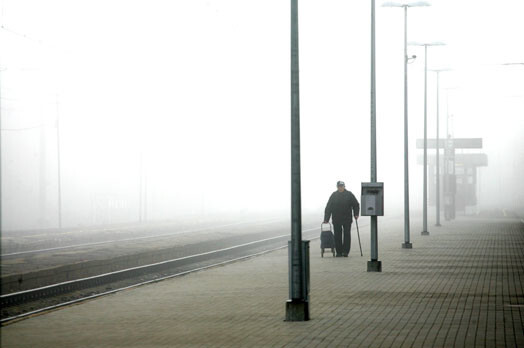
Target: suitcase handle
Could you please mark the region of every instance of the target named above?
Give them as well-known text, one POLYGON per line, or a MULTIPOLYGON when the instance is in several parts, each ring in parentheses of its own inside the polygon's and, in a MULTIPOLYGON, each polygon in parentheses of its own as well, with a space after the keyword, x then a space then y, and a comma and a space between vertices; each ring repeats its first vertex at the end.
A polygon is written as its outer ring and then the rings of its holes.
POLYGON ((329 223, 321 223, 321 232, 324 232, 323 226, 325 225, 329 225, 330 229, 329 227, 329 231, 332 231, 332 227, 331 223, 327 222, 329 223))

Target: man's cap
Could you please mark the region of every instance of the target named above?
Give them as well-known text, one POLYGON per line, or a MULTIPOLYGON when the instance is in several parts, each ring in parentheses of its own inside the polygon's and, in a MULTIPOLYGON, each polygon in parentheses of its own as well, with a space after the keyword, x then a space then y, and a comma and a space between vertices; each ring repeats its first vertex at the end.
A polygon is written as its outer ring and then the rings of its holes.
POLYGON ((342 181, 338 181, 337 183, 337 187, 340 186, 345 186, 345 183, 342 181))

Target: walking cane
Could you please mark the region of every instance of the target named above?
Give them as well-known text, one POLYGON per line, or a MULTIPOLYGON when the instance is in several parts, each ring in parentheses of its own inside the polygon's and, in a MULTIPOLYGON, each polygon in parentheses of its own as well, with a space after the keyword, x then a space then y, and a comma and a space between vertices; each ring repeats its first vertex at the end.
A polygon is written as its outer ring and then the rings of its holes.
POLYGON ((359 232, 358 221, 359 220, 355 219, 357 230, 357 232, 359 244, 361 255, 362 256, 363 256, 362 251, 360 237, 359 232))

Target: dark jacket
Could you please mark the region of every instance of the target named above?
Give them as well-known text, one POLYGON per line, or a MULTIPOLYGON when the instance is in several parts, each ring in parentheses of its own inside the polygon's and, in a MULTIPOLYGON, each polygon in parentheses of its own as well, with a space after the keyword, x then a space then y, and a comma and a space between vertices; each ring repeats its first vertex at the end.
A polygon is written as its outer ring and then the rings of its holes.
POLYGON ((337 224, 350 223, 353 221, 353 216, 359 216, 360 208, 359 204, 355 196, 349 191, 345 190, 342 193, 337 190, 331 195, 325 209, 325 214, 324 221, 328 221, 332 215, 333 220, 333 224, 337 224))

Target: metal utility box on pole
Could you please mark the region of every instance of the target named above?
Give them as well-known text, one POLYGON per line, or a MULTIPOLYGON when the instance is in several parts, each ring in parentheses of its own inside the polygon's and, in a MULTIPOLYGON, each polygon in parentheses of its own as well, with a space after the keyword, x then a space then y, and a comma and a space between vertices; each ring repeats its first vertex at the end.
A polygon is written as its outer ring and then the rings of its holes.
POLYGON ((381 261, 378 260, 378 216, 383 216, 384 212, 384 187, 383 183, 374 181, 369 183, 362 183, 361 193, 361 216, 371 216, 371 259, 367 264, 367 272, 382 272, 382 266, 381 261))
POLYGON ((378 182, 374 181, 369 183, 362 183, 361 192, 362 192, 361 199, 361 216, 384 216, 384 186, 382 182, 378 182))
POLYGON ((371 141, 370 146, 371 151, 370 156, 370 175, 371 183, 362 183, 361 198, 362 207, 361 212, 361 216, 371 216, 371 259, 367 264, 367 272, 382 272, 381 261, 378 261, 378 215, 383 215, 383 187, 382 183, 377 183, 377 169, 376 146, 376 82, 375 25, 375 0, 371 0, 371 78, 370 101, 370 137, 371 141))
POLYGON ((309 246, 308 241, 302 241, 301 198, 300 144, 300 115, 299 92, 299 58, 298 23, 298 0, 291 0, 291 240, 289 244, 289 288, 290 298, 286 303, 286 321, 305 321, 309 320, 309 293, 308 295, 309 274, 308 270, 304 265, 309 263, 309 246))

